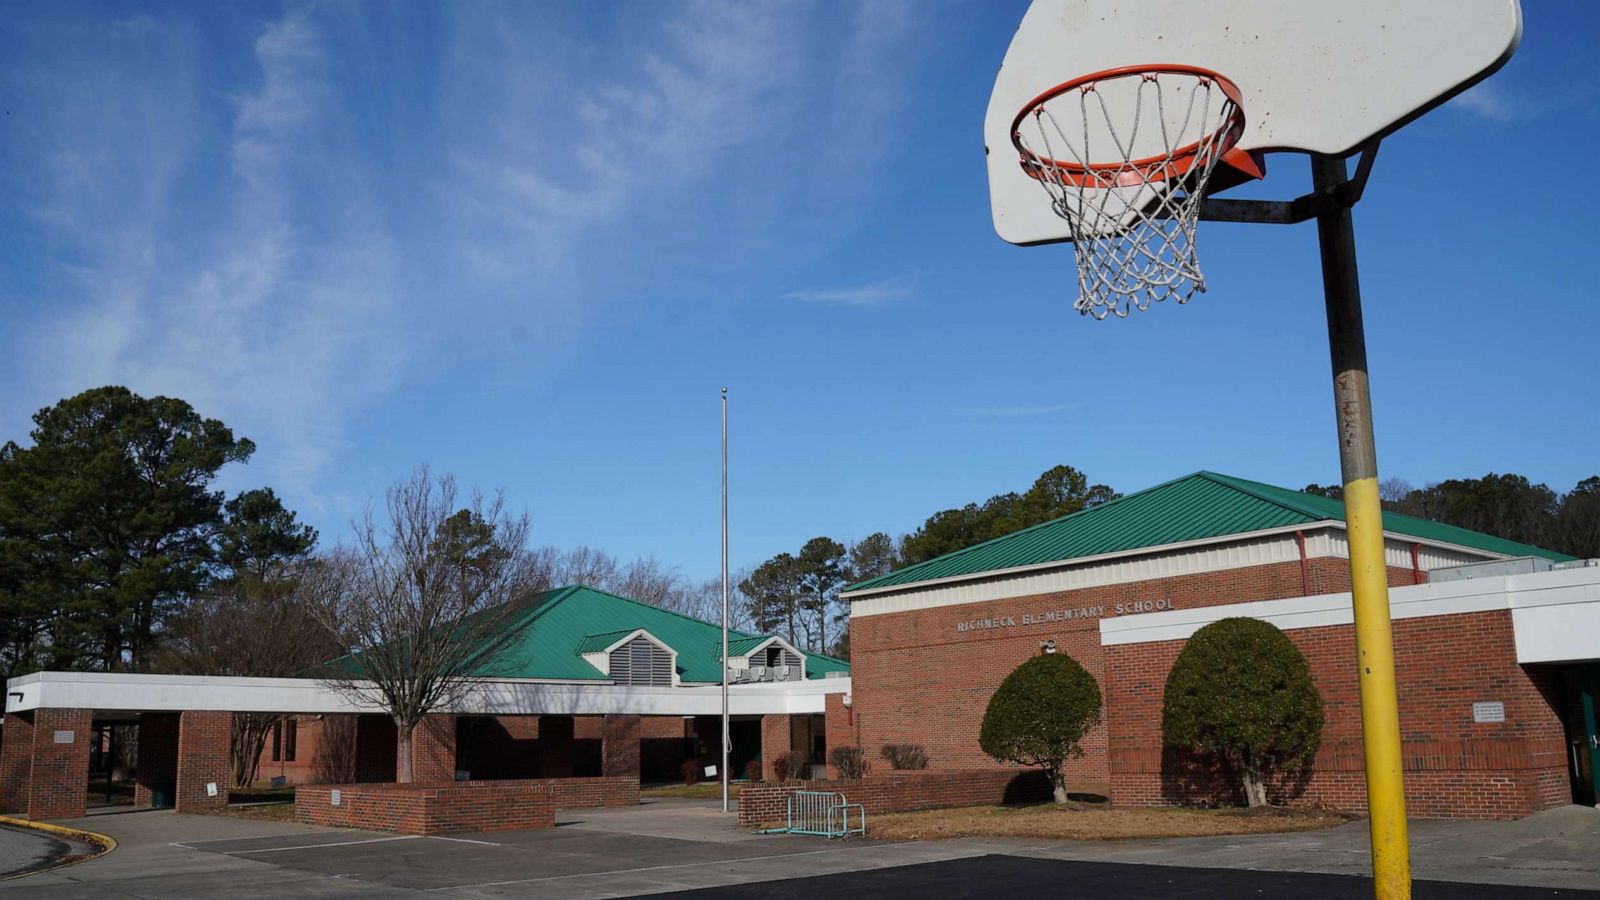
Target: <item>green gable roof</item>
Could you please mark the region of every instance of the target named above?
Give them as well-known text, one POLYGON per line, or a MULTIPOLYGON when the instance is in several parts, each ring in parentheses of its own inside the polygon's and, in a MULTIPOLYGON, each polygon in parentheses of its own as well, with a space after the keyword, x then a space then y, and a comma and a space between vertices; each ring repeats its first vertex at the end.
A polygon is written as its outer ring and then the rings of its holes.
MULTIPOLYGON (((485 677, 608 681, 607 677, 582 658, 582 653, 599 652, 639 628, 676 651, 679 679, 687 683, 712 683, 720 681, 721 630, 720 626, 585 586, 571 586, 546 592, 528 602, 529 609, 511 627, 520 633, 494 663, 473 674, 485 677)), ((805 663, 808 678, 823 678, 828 671, 849 671, 847 662, 808 652, 805 663)), ((730 645, 747 641, 751 646, 770 637, 729 630, 730 645)))
MULTIPOLYGON (((915 583, 1297 525, 1345 520, 1342 501, 1203 471, 850 586, 850 592, 915 583)), ((1562 562, 1572 557, 1442 523, 1384 511, 1384 530, 1429 541, 1452 544, 1507 556, 1538 556, 1562 562)))

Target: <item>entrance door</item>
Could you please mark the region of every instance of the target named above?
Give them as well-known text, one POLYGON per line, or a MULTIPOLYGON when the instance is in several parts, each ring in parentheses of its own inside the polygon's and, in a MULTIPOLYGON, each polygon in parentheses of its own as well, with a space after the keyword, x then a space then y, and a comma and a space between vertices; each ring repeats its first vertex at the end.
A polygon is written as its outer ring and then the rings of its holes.
POLYGON ((1578 672, 1579 699, 1581 708, 1582 729, 1574 729, 1573 753, 1579 792, 1579 801, 1594 804, 1600 803, 1600 665, 1586 665, 1578 672))

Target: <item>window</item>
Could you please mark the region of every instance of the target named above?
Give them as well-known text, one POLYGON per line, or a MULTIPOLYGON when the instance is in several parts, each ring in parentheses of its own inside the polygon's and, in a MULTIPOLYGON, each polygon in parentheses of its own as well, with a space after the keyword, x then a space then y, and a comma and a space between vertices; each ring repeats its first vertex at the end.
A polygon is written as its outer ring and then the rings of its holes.
POLYGON ((282 730, 282 722, 274 723, 272 731, 271 742, 271 752, 270 761, 277 762, 281 760, 282 730))
POLYGON ((619 684, 667 686, 672 685, 673 667, 671 653, 641 635, 611 651, 609 669, 612 679, 619 684))
POLYGON ((283 744, 284 748, 283 759, 287 762, 294 762, 296 758, 297 730, 297 719, 289 718, 283 725, 283 744))

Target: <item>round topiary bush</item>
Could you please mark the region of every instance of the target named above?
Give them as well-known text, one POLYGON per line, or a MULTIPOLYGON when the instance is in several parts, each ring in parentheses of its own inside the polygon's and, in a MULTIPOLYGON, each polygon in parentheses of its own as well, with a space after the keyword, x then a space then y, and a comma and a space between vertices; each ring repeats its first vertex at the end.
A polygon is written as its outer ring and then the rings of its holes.
POLYGON ((1006 677, 987 704, 978 740, 983 751, 998 760, 1038 767, 1048 776, 1056 803, 1065 803, 1068 798, 1062 766, 1066 759, 1083 756, 1081 743, 1087 732, 1101 721, 1102 697, 1097 681, 1076 661, 1064 653, 1038 655, 1025 661, 1006 677))
POLYGON ((1321 700, 1304 657, 1283 632, 1265 621, 1233 616, 1197 630, 1180 653, 1167 679, 1163 707, 1163 734, 1165 745, 1216 756, 1237 774, 1249 806, 1266 805, 1266 782, 1272 775, 1309 764, 1319 745, 1324 716, 1321 700))

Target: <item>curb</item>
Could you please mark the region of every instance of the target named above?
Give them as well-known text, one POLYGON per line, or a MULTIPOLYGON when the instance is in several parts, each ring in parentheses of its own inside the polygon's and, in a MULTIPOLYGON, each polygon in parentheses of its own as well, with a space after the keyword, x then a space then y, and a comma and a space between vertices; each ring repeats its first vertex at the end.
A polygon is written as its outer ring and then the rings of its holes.
POLYGON ((96 846, 100 849, 93 853, 66 856, 45 865, 8 874, 0 875, 0 882, 16 879, 84 862, 101 857, 117 849, 118 843, 114 838, 98 833, 41 822, 0 815, 0 825, 38 832, 96 846))

